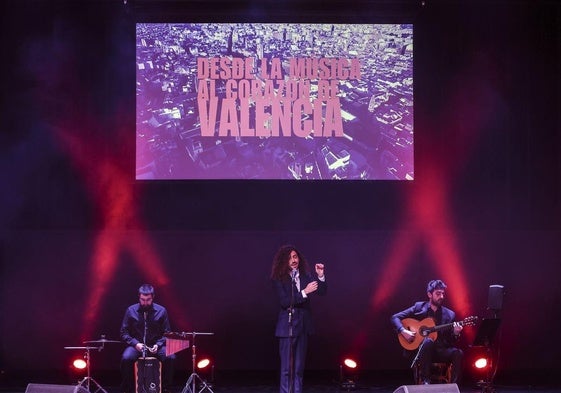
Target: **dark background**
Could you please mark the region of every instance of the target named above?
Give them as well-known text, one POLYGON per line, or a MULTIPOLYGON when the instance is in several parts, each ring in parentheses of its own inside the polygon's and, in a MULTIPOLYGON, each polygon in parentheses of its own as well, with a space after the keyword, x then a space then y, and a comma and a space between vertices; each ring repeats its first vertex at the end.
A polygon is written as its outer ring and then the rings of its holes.
MULTIPOLYGON (((2 2, 2 103, 0 161, 1 284, 0 291, 0 366, 3 384, 19 373, 66 369, 73 351, 63 349, 104 335, 117 340, 122 315, 144 281, 156 285, 157 301, 169 308, 173 330, 216 333, 197 339, 199 353, 212 355, 219 370, 276 370, 277 344, 273 336, 277 305, 268 277, 274 252, 284 243, 294 243, 312 263, 325 262, 329 288, 328 297, 312 299, 317 331, 310 344, 308 369, 336 369, 343 355, 354 354, 366 370, 407 369, 388 316, 425 297, 426 282, 437 277, 449 283, 447 304, 456 310, 460 319, 469 315, 487 316, 488 285, 503 284, 506 290, 502 312, 500 373, 532 370, 557 375, 561 365, 561 345, 557 337, 561 292, 559 284, 561 253, 561 94, 561 7, 557 1, 206 1, 23 1, 2 2), (243 181, 134 181, 135 96, 135 21, 242 22, 415 23, 415 181, 323 182, 243 181)), ((110 344, 92 358, 94 370, 117 370, 122 344, 110 344)), ((190 370, 189 350, 179 355, 179 369, 190 370)), ((467 328, 461 345, 468 347, 477 328, 467 328)))

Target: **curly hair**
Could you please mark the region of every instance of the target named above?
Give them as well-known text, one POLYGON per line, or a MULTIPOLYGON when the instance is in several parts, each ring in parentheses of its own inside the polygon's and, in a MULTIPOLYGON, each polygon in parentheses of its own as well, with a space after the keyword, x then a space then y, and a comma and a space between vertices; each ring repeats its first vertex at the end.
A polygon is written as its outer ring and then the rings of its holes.
POLYGON ((276 253, 273 259, 272 269, 271 274, 271 279, 278 280, 290 280, 290 268, 288 262, 289 261, 291 252, 294 251, 297 253, 299 260, 299 267, 298 269, 301 274, 308 272, 309 268, 306 260, 304 256, 292 245, 282 245, 276 253))

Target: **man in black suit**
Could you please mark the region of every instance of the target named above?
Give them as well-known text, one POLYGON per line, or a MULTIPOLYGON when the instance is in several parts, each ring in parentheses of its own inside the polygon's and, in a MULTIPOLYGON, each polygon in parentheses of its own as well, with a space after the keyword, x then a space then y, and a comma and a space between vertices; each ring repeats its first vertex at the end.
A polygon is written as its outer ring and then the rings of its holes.
POLYGON ((286 245, 280 248, 274 257, 271 276, 273 287, 279 299, 280 307, 276 328, 276 335, 279 339, 279 349, 281 365, 280 370, 280 393, 301 393, 307 348, 308 336, 313 333, 313 325, 311 316, 310 299, 311 294, 325 295, 327 287, 324 271, 324 265, 320 263, 315 264, 315 273, 311 273, 304 257, 294 246, 286 245))
POLYGON ((412 306, 391 316, 391 321, 398 334, 402 335, 407 342, 411 342, 415 340, 417 333, 407 329, 403 325, 402 320, 406 318, 412 318, 420 321, 426 318, 433 318, 435 325, 453 324, 450 329, 443 330, 438 333, 436 340, 434 340, 428 336, 421 341, 418 350, 418 357, 420 377, 422 383, 426 384, 430 384, 430 367, 432 362, 443 362, 452 363, 452 370, 451 383, 458 383, 461 373, 461 364, 463 356, 462 350, 454 346, 459 336, 462 329, 462 325, 454 322, 455 314, 452 310, 443 306, 445 294, 446 284, 440 280, 431 280, 427 286, 427 291, 428 301, 421 301, 417 302, 412 306))

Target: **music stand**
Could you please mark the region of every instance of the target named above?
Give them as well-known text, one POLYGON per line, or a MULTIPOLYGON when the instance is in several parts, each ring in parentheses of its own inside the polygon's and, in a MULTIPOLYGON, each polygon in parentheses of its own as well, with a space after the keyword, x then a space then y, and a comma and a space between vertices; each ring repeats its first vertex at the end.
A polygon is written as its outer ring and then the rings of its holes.
POLYGON ((91 393, 99 393, 97 392, 107 393, 107 391, 101 387, 101 385, 91 377, 90 366, 90 350, 96 350, 100 351, 103 349, 103 345, 101 346, 90 346, 68 347, 64 347, 64 349, 73 350, 85 350, 84 358, 86 361, 87 376, 80 381, 79 381, 77 386, 81 386, 91 393), (91 385, 95 385, 95 390, 91 390, 91 385))
POLYGON ((214 393, 210 386, 196 373, 196 348, 195 339, 197 335, 212 335, 215 333, 190 332, 188 333, 182 333, 182 335, 188 336, 192 336, 192 343, 191 347, 192 351, 192 372, 188 379, 184 388, 181 393, 200 393, 206 390, 211 393, 214 393), (197 382, 202 387, 200 390, 196 391, 196 386, 197 382))
POLYGON ((478 329, 475 336, 472 346, 482 346, 489 347, 493 342, 501 321, 499 318, 483 318, 481 324, 478 329))

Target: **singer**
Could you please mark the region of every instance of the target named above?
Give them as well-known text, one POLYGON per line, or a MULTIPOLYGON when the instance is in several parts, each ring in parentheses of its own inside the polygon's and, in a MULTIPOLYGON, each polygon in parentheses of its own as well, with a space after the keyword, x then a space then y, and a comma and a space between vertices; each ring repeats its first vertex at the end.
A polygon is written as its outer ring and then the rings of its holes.
POLYGON ((280 304, 275 334, 279 339, 280 369, 280 393, 302 393, 303 374, 307 350, 308 336, 314 331, 311 314, 310 295, 326 295, 327 287, 323 263, 315 263, 315 272, 311 273, 308 265, 304 257, 294 246, 285 245, 278 250, 273 260, 271 276, 272 284, 280 304))
POLYGON ((153 285, 143 284, 139 289, 139 303, 129 306, 125 312, 120 331, 121 338, 128 346, 124 351, 121 358, 122 392, 131 393, 135 392, 134 375, 134 362, 141 357, 156 357, 162 364, 162 385, 164 393, 171 391, 171 386, 173 382, 173 363, 175 355, 166 356, 164 334, 171 331, 168 315, 166 308, 153 302, 155 295, 153 285))

